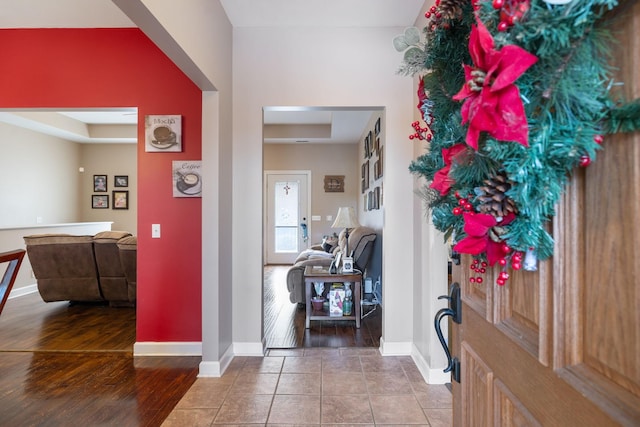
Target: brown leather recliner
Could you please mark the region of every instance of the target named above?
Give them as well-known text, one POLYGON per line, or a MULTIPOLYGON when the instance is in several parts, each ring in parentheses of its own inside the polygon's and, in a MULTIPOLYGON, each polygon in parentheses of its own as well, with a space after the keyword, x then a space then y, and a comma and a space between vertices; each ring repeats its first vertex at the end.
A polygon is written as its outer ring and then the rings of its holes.
POLYGON ((41 235, 24 236, 28 256, 34 274, 37 280, 38 291, 45 302, 60 301, 103 301, 96 266, 96 260, 94 255, 93 236, 79 236, 64 234, 41 234, 41 235))
POLYGON ((96 234, 93 238, 94 248, 100 286, 104 299, 108 301, 111 306, 131 306, 132 302, 129 297, 128 284, 126 276, 120 260, 120 252, 118 246, 118 241, 126 237, 131 236, 131 233, 120 231, 104 231, 96 234))
MULTIPOLYGON (((345 252, 346 246, 345 229, 339 234, 339 242, 337 247, 329 254, 321 250, 313 249, 309 249, 300 253, 294 264, 287 272, 287 288, 290 294, 290 301, 293 303, 305 303, 305 294, 304 271, 306 266, 330 266, 331 262, 338 251, 345 252)), ((370 260, 377 234, 373 229, 364 226, 360 226, 353 229, 349 232, 348 249, 352 253, 354 265, 354 269, 364 272, 370 260)))
POLYGON ((137 298, 137 236, 122 237, 118 242, 118 246, 120 258, 120 262, 127 281, 128 298, 130 302, 135 303, 137 298))

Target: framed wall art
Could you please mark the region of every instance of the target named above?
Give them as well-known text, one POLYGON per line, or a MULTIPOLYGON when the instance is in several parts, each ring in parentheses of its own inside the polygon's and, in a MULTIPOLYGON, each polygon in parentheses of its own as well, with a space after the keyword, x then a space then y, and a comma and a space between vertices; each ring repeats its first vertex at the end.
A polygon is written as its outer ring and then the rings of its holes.
POLYGON ((201 160, 194 160, 192 161, 172 161, 173 197, 185 198, 188 197, 202 197, 201 160))
POLYGON ((121 176, 116 175, 114 178, 114 187, 128 187, 128 175, 119 175, 121 176))
POLYGON ((145 118, 145 152, 182 152, 182 140, 181 115, 147 115, 145 118))
POLYGON ((93 175, 93 191, 96 192, 107 192, 107 175, 93 175))
POLYGON ((370 139, 369 135, 367 135, 364 140, 364 145, 363 150, 364 154, 364 158, 367 159, 369 158, 370 146, 370 139))
POLYGON ((129 191, 125 190, 114 190, 112 193, 112 197, 113 209, 122 209, 126 210, 129 206, 129 191))
POLYGON ((91 203, 92 209, 108 209, 109 207, 109 196, 107 195, 92 195, 92 198, 91 203))
POLYGON ((325 175, 324 180, 324 192, 344 192, 344 181, 345 175, 325 175))

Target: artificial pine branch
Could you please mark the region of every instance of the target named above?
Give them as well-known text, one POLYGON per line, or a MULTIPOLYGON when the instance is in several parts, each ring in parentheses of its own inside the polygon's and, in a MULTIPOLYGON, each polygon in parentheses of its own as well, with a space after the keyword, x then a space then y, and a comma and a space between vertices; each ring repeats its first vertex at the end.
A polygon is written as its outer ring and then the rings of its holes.
POLYGON ((623 105, 609 108, 607 119, 604 124, 604 132, 608 134, 634 132, 640 130, 640 100, 636 100, 623 105))
MULTIPOLYGON (((448 175, 454 182, 450 192, 444 196, 426 185, 422 193, 436 228, 453 237, 455 243, 465 237, 463 217, 453 212, 458 205, 458 194, 470 200, 476 212, 482 200, 480 188, 487 179, 503 171, 512 185, 504 194, 515 204, 516 218, 505 227, 501 236, 511 248, 521 251, 534 248, 541 260, 552 255, 554 243, 547 229, 561 195, 574 168, 583 163, 585 158, 595 160, 602 133, 628 132, 640 129, 640 101, 614 103, 609 92, 611 81, 610 53, 613 40, 608 28, 605 14, 617 5, 617 0, 573 0, 565 5, 551 5, 541 0, 531 0, 530 5, 506 31, 496 31, 502 19, 501 11, 494 8, 491 1, 479 1, 479 10, 474 13, 470 1, 466 3, 447 4, 447 19, 432 21, 423 32, 422 52, 413 56, 414 62, 404 65, 405 70, 422 76, 425 91, 432 105, 429 109, 434 119, 428 124, 432 134, 425 153, 411 163, 409 171, 430 181, 445 166, 441 150, 464 142, 467 129, 461 122, 461 103, 451 99, 466 83, 462 64, 474 66, 467 47, 472 26, 478 16, 493 36, 496 50, 513 44, 538 57, 538 61, 516 80, 528 122, 528 147, 510 141, 498 141, 482 133, 478 142, 478 150, 451 165, 448 175)), ((521 0, 504 0, 516 3, 521 0)))

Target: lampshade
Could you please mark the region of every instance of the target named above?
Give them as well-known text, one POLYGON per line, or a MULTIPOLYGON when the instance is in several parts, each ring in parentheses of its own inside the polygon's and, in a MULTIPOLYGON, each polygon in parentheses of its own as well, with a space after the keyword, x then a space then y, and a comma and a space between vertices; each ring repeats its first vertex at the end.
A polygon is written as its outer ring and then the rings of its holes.
POLYGON ((359 226, 357 218, 353 208, 351 207, 340 207, 334 223, 332 224, 332 228, 353 228, 359 226))

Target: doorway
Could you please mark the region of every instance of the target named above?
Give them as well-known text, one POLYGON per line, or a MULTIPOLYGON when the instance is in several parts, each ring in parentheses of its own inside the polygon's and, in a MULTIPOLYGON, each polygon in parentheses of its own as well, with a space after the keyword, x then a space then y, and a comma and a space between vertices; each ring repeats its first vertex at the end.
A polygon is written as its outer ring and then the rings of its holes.
MULTIPOLYGON (((380 211, 362 211, 363 195, 365 191, 363 169, 364 142, 367 134, 376 132, 376 121, 382 117, 383 107, 264 107, 263 112, 263 284, 263 332, 267 348, 309 347, 325 346, 358 347, 378 346, 381 333, 381 315, 378 319, 369 318, 360 330, 348 322, 317 322, 307 331, 304 324, 304 305, 289 294, 287 273, 302 250, 322 243, 324 237, 342 231, 332 227, 339 207, 352 206, 368 220, 367 224, 381 230, 380 211), (308 200, 306 213, 296 216, 291 214, 295 207, 288 209, 282 224, 276 221, 276 194, 285 195, 296 191, 292 185, 300 171, 307 173, 308 200), (276 232, 285 236, 288 254, 274 254, 277 243, 276 232), (339 191, 327 184, 327 177, 341 176, 343 184, 339 191)), ((371 178, 375 181, 374 166, 375 157, 371 163, 371 178)))

